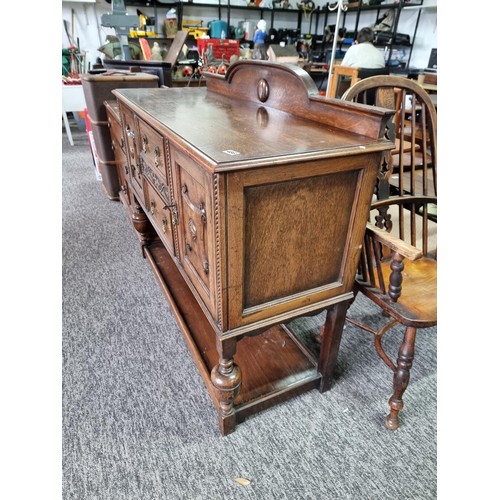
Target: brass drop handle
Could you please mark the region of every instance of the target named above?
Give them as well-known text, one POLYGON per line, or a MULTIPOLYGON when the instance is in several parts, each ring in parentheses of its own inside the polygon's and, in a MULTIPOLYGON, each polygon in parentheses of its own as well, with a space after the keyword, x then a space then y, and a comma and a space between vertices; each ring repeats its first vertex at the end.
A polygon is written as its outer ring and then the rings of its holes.
POLYGON ((135 139, 135 133, 131 130, 129 125, 126 125, 126 132, 128 136, 132 139, 135 139))
POLYGON ((198 207, 197 206, 193 204, 188 195, 188 189, 186 184, 182 184, 182 195, 185 201, 191 210, 196 213, 199 214, 203 223, 206 224, 207 221, 206 210, 205 206, 203 202, 200 203, 198 207))
POLYGON ((162 227, 163 233, 165 233, 167 232, 168 222, 167 217, 164 215, 162 218, 162 227))
POLYGON ((163 210, 169 209, 171 212, 172 220, 172 224, 174 225, 178 225, 179 221, 177 207, 175 203, 171 203, 173 204, 166 204, 163 206, 163 210))
POLYGON ((178 208, 174 205, 171 212, 172 214, 172 221, 173 225, 178 225, 179 223, 179 217, 177 209, 178 208))
POLYGON ((148 140, 147 136, 145 135, 143 135, 142 138, 142 149, 145 154, 147 152, 148 140))
POLYGON ((152 200, 150 202, 150 211, 153 216, 155 213, 155 202, 156 201, 152 200))

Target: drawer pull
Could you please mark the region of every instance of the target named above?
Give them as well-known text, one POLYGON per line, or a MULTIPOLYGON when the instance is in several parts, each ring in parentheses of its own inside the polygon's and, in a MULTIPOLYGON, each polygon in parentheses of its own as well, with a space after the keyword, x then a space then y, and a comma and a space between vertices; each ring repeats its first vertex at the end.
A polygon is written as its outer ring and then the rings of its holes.
POLYGON ((126 128, 126 132, 128 136, 132 139, 135 139, 135 133, 131 130, 129 125, 127 125, 126 128))
POLYGON ((125 171, 126 175, 129 175, 129 171, 128 166, 129 165, 125 164, 125 171))
POLYGON ((172 224, 174 225, 178 225, 179 222, 178 217, 178 213, 175 201, 174 203, 170 204, 166 204, 163 206, 163 210, 169 209, 171 211, 172 217, 172 224))
POLYGON ((155 202, 156 201, 152 200, 150 202, 150 209, 151 215, 154 215, 155 213, 155 202))
POLYGON ((142 140, 142 149, 145 154, 147 151, 148 139, 146 135, 143 135, 142 140))
POLYGON ((209 264, 208 260, 204 260, 203 263, 203 270, 208 276, 209 270, 209 264))
POLYGON ((200 215, 201 219, 204 224, 206 224, 207 220, 206 211, 204 203, 200 203, 198 207, 193 204, 188 195, 188 189, 185 183, 182 186, 182 195, 186 203, 192 211, 200 215))
POLYGON ((124 147, 124 138, 122 137, 120 137, 120 145, 123 150, 124 147))
POLYGON ((162 218, 162 227, 163 233, 165 233, 167 232, 168 222, 167 217, 164 215, 162 218))

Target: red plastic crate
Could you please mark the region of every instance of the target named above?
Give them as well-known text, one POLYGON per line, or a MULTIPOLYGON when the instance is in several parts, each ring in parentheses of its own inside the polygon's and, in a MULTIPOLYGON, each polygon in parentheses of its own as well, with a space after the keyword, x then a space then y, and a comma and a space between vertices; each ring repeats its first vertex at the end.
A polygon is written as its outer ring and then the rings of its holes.
POLYGON ((204 55, 210 44, 212 45, 214 55, 216 59, 223 59, 228 62, 229 62, 232 55, 236 55, 239 56, 239 40, 211 38, 210 39, 198 38, 197 43, 198 51, 201 57, 204 55))

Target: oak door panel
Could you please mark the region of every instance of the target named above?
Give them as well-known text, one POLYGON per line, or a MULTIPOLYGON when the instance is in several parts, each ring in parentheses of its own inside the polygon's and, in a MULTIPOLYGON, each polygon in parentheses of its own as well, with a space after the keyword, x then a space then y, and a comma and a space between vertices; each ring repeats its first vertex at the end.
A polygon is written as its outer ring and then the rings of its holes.
POLYGON ((178 207, 179 223, 178 227, 179 249, 179 258, 180 264, 203 301, 215 320, 217 318, 216 295, 216 271, 214 217, 214 208, 212 196, 213 188, 213 176, 205 171, 192 159, 173 146, 171 149, 174 184, 175 199, 178 207))

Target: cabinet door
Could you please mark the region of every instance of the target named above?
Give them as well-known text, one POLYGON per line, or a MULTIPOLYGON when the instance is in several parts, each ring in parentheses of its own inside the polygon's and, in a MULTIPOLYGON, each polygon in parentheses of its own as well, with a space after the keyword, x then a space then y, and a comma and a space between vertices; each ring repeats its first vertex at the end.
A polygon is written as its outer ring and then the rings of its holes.
POLYGON ((214 218, 212 176, 201 168, 195 161, 177 149, 172 147, 171 149, 175 194, 179 210, 179 225, 178 230, 180 263, 190 282, 194 287, 214 319, 217 319, 216 306, 216 284, 214 218))
POLYGON ((138 138, 136 117, 133 112, 128 109, 124 105, 120 104, 120 110, 122 119, 122 123, 126 146, 129 168, 129 179, 134 192, 140 201, 144 203, 145 199, 144 199, 141 158, 139 157, 137 143, 138 138))
POLYGON ((284 317, 289 313, 312 311, 350 298, 366 223, 369 205, 379 159, 378 154, 304 162, 282 166, 271 166, 227 174, 227 221, 229 327, 234 328, 254 322, 284 317))

